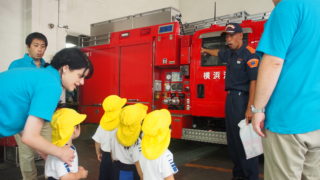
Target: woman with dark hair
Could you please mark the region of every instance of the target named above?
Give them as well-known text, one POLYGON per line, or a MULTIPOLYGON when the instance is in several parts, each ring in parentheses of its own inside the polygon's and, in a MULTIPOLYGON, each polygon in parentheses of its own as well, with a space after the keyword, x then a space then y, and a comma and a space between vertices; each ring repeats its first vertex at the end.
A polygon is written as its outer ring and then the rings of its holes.
POLYGON ((66 163, 70 164, 73 159, 73 151, 68 147, 57 147, 46 140, 40 135, 40 131, 45 121, 51 121, 52 115, 56 108, 60 98, 63 89, 69 91, 73 91, 79 86, 84 84, 84 78, 89 78, 93 73, 93 67, 88 57, 78 48, 68 48, 60 51, 54 56, 50 64, 45 68, 22 68, 14 69, 0 73, 0 82, 1 86, 0 91, 1 96, 0 101, 0 137, 10 136, 21 132, 22 142, 41 153, 45 155, 48 154, 56 156, 66 163))

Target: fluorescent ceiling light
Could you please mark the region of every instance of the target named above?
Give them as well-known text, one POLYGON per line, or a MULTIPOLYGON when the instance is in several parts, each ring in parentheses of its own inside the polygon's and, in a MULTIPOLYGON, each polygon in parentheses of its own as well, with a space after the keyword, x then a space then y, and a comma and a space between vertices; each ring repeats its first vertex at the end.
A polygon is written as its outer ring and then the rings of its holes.
POLYGON ((69 48, 77 46, 76 45, 72 43, 66 43, 66 48, 69 48))

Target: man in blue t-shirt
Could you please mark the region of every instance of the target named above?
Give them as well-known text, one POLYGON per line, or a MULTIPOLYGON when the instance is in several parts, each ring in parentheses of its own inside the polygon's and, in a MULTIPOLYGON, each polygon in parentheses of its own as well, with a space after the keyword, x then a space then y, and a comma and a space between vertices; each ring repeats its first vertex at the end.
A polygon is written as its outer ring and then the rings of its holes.
POLYGON ((41 33, 37 32, 33 32, 26 37, 25 44, 26 44, 28 53, 25 54, 23 58, 15 60, 11 63, 8 69, 18 68, 35 67, 44 67, 45 63, 44 59, 43 58, 45 52, 48 45, 48 42, 46 36, 41 33))
MULTIPOLYGON (((15 60, 10 64, 9 69, 22 68, 43 68, 46 62, 43 58, 45 52, 48 45, 47 37, 41 33, 37 32, 33 32, 27 36, 25 42, 27 50, 23 58, 15 60)), ((18 154, 19 152, 19 165, 23 179, 32 180, 37 180, 37 169, 35 165, 35 154, 33 149, 21 142, 21 134, 15 134, 14 137, 17 143, 19 149, 18 154)), ((45 122, 41 130, 41 135, 50 142, 51 140, 51 128, 49 122, 45 122)), ((39 78, 37 77, 30 77, 33 78, 39 78)))
POLYGON ((320 24, 320 11, 319 0, 273 0, 276 6, 265 26, 264 32, 258 46, 257 51, 263 54, 258 74, 256 93, 252 110, 254 112, 253 123, 254 129, 259 135, 264 137, 263 144, 265 155, 265 179, 271 180, 288 179, 292 180, 309 179, 320 179, 320 105, 320 78, 319 74, 320 64, 320 24), (266 107, 266 113, 263 112, 266 107))

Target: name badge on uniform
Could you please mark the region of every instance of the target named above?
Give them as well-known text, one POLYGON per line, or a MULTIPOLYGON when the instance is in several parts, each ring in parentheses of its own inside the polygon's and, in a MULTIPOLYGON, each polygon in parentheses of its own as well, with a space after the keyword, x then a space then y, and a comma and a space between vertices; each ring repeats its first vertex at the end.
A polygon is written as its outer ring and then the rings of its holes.
POLYGON ((241 64, 241 63, 243 60, 244 59, 238 58, 237 60, 237 64, 241 64))

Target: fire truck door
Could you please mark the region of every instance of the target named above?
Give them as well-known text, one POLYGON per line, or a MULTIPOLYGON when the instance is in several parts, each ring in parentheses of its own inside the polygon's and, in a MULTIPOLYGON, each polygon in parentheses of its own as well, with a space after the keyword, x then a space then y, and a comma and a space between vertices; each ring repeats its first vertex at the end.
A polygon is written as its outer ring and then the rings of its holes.
POLYGON ((125 46, 120 47, 120 96, 126 98, 127 98, 129 104, 130 102, 134 103, 138 102, 146 104, 150 107, 152 104, 152 82, 153 78, 152 73, 153 72, 152 65, 153 58, 152 53, 153 48, 152 47, 152 42, 143 43, 125 46))
MULTIPOLYGON (((192 52, 198 55, 194 62, 192 62, 192 66, 195 71, 192 82, 195 86, 193 95, 192 114, 195 116, 202 116, 222 118, 225 117, 225 102, 226 94, 225 89, 226 67, 226 62, 222 62, 217 56, 213 56, 209 54, 201 54, 199 52, 192 52)), ((201 47, 207 49, 222 49, 227 48, 225 41, 225 35, 221 34, 224 31, 216 31, 205 33, 200 35, 200 38, 197 45, 201 47)), ((248 39, 248 35, 253 31, 249 28, 243 28, 243 40, 247 45, 248 39)), ((200 50, 199 47, 193 50, 200 50)))
MULTIPOLYGON (((226 94, 224 90, 225 70, 225 65, 218 57, 207 54, 200 54, 200 52, 195 52, 195 49, 201 49, 199 48, 193 48, 194 50, 193 54, 197 54, 191 64, 192 66, 193 76, 191 80, 191 84, 193 85, 192 102, 191 107, 192 111, 192 115, 197 116, 215 117, 219 118, 224 117, 224 110, 225 98, 226 94)), ((202 47, 208 49, 219 49, 224 46, 225 42, 224 37, 221 37, 219 32, 219 36, 210 37, 202 38, 202 42, 198 44, 202 47)))

